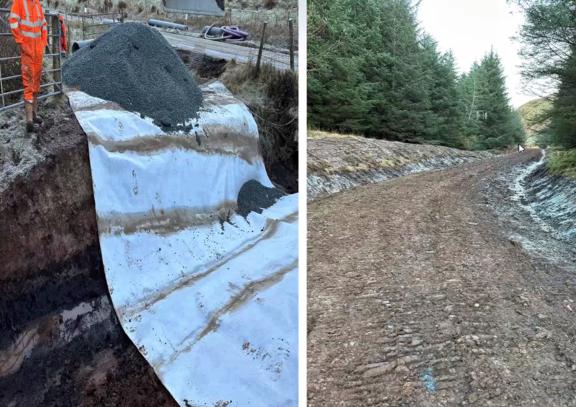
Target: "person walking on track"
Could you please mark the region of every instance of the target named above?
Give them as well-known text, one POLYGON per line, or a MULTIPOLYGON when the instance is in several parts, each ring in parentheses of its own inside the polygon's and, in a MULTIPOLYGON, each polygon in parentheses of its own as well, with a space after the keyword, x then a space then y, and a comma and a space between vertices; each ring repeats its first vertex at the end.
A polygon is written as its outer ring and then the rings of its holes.
POLYGON ((26 120, 26 128, 27 132, 37 132, 42 121, 41 117, 38 114, 38 96, 41 87, 42 67, 44 51, 48 41, 47 28, 47 24, 42 6, 39 0, 14 0, 8 20, 15 40, 19 44, 21 51, 21 64, 22 78, 24 89, 24 96, 26 120))

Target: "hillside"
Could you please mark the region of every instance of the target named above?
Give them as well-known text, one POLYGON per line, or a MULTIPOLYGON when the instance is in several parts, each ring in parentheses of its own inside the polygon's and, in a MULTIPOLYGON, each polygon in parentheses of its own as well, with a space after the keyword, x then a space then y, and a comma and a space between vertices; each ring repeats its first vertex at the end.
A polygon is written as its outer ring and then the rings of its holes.
POLYGON ((552 107, 552 102, 543 98, 539 98, 526 103, 518 109, 523 121, 526 133, 526 144, 529 146, 535 146, 538 144, 537 135, 541 132, 548 126, 549 122, 547 117, 549 112, 552 107))

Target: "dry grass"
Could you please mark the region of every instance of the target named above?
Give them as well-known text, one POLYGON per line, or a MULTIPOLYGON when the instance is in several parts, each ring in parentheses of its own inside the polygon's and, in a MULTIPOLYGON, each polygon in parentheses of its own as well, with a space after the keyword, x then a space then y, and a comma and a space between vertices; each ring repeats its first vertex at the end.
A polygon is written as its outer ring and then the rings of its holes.
POLYGON ((365 137, 360 136, 351 134, 346 134, 334 132, 329 132, 321 130, 308 130, 308 138, 312 139, 333 138, 341 138, 345 139, 350 138, 360 138, 364 139, 365 137))
POLYGON ((256 119, 260 133, 260 147, 270 175, 273 181, 283 187, 289 192, 296 192, 298 187, 298 77, 296 73, 289 71, 280 71, 269 65, 262 65, 258 78, 255 74, 255 65, 229 63, 227 69, 220 79, 234 95, 246 103, 256 119))

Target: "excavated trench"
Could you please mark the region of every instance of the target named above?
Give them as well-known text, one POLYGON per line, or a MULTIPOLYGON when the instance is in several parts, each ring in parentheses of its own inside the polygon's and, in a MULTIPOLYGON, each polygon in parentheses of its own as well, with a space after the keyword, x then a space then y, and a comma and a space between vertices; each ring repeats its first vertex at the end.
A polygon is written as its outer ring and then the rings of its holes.
POLYGON ((23 136, 20 112, 1 116, 0 143, 2 147, 0 158, 0 255, 2 262, 0 269, 0 406, 169 406, 176 405, 141 355, 124 333, 112 308, 101 260, 86 138, 65 100, 45 108, 47 118, 46 131, 31 140, 23 136))
POLYGON ((525 177, 525 186, 524 203, 528 206, 541 221, 557 232, 559 238, 571 242, 576 241, 576 208, 576 180, 561 176, 552 175, 548 174, 545 158, 525 177))
POLYGON ((576 263, 576 199, 576 180, 567 177, 551 175, 547 169, 547 157, 543 152, 539 157, 529 164, 515 168, 510 174, 506 174, 496 180, 486 192, 492 201, 501 202, 493 207, 503 225, 501 229, 506 231, 510 240, 522 247, 534 257, 550 262, 572 272, 576 263), (502 201, 502 196, 510 196, 508 200, 502 201))
MULTIPOLYGON (((87 140, 66 99, 48 101, 42 108, 46 122, 39 136, 25 136, 21 111, 6 112, 0 115, 0 254, 2 261, 0 268, 0 406, 173 406, 177 405, 138 350, 125 334, 112 307, 102 263, 98 238, 87 140)), ((202 79, 208 80, 219 76, 224 68, 222 62, 198 57, 186 64, 202 79)), ((247 201, 247 205, 262 207, 263 203, 247 201)))

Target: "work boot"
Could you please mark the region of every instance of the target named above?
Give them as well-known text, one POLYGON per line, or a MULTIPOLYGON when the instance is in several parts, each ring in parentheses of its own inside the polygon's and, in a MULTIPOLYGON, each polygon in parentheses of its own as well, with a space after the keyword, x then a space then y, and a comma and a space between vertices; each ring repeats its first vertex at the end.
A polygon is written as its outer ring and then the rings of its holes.
POLYGON ((38 125, 32 121, 26 123, 26 131, 28 134, 33 133, 38 133, 39 129, 38 125))
POLYGON ((25 106, 26 128, 26 132, 29 133, 36 133, 38 129, 37 130, 37 126, 34 121, 34 116, 33 103, 27 102, 25 102, 25 106))
POLYGON ((37 114, 38 110, 38 102, 37 97, 34 97, 32 105, 33 122, 40 125, 43 123, 43 119, 37 114))

